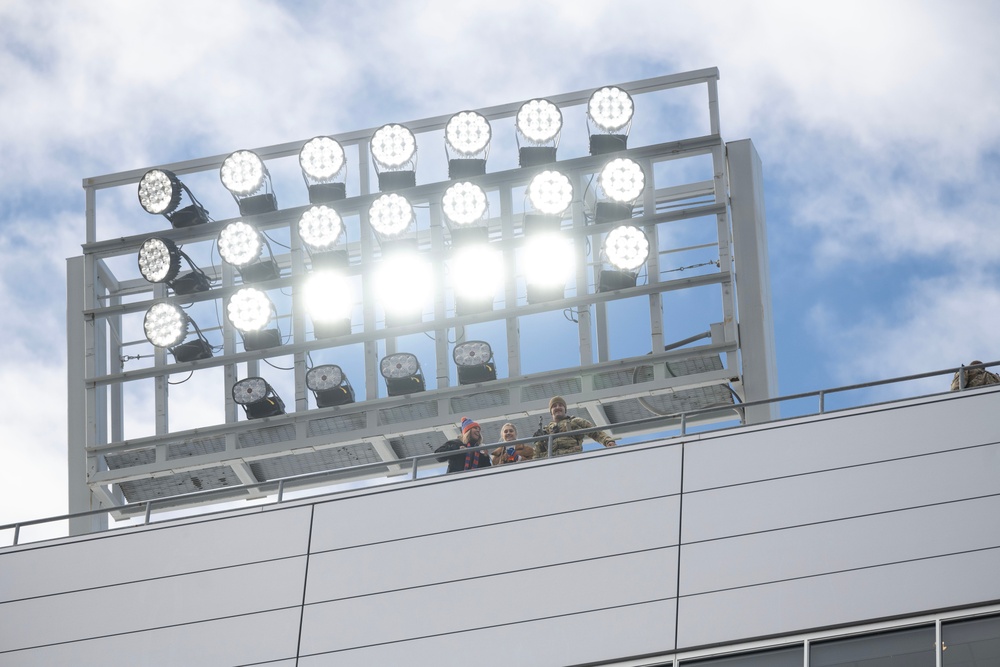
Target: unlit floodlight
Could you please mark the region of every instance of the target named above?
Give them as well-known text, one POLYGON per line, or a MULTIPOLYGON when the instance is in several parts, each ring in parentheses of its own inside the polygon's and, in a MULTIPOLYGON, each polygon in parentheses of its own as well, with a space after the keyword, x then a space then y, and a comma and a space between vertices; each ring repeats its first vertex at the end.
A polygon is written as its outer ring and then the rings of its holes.
POLYGON ((339 366, 330 364, 317 366, 309 370, 306 375, 306 386, 315 394, 317 407, 330 407, 353 403, 355 399, 354 391, 342 370, 339 366))
POLYGON ((408 353, 396 353, 383 358, 380 363, 380 371, 386 383, 388 396, 396 396, 425 391, 425 384, 420 365, 415 355, 408 353))
POLYGON ((285 407, 283 401, 263 378, 254 376, 246 378, 235 383, 232 389, 232 395, 235 402, 243 407, 248 419, 254 419, 263 418, 285 414, 285 407))
POLYGON ((473 384, 497 379, 496 369, 493 359, 493 354, 490 345, 484 341, 468 341, 463 343, 456 345, 453 351, 453 358, 456 363, 459 385, 473 384))

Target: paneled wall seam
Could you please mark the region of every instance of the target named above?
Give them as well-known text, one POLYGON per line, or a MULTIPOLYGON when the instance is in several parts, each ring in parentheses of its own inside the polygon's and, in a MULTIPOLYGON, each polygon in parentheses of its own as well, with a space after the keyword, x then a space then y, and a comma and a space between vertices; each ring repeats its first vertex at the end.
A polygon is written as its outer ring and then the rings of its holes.
POLYGON ((308 580, 313 530, 314 529, 315 509, 315 504, 310 505, 310 515, 305 556, 305 562, 303 575, 302 598, 302 602, 300 606, 300 610, 298 630, 298 635, 296 639, 295 659, 297 666, 301 649, 303 625, 308 588, 308 580))
POLYGON ((677 556, 675 577, 676 575, 676 591, 674 625, 672 646, 676 649, 680 628, 680 605, 682 585, 682 577, 681 573, 683 545, 683 521, 684 513, 683 509, 684 501, 684 481, 686 442, 680 442, 679 485, 680 491, 678 499, 677 532, 676 542, 678 551, 677 556))

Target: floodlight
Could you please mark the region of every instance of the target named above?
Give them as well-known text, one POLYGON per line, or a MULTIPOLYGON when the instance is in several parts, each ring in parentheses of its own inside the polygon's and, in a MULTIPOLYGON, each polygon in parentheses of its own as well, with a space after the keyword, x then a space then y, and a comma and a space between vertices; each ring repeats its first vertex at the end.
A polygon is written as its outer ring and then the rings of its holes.
POLYGON ((518 110, 515 121, 519 150, 519 166, 524 167, 535 166, 555 162, 559 137, 562 126, 562 113, 556 105, 546 99, 534 99, 523 104, 518 110), (521 145, 522 138, 526 145, 521 145))
POLYGON ((627 138, 634 110, 633 100, 627 92, 617 87, 603 87, 594 92, 589 100, 587 110, 588 132, 592 124, 595 131, 590 136, 590 155, 598 155, 627 149, 627 138))
POLYGON ((488 228, 475 226, 455 228, 451 234, 451 257, 449 261, 451 280, 455 295, 455 305, 456 315, 461 316, 489 311, 493 309, 495 295, 501 283, 504 271, 501 253, 491 247, 488 238, 488 228))
POLYGON ((526 214, 524 220, 525 243, 523 257, 528 303, 539 303, 563 298, 565 293, 565 285, 572 271, 574 264, 572 239, 560 233, 561 218, 557 216, 526 214))
POLYGON ((241 220, 236 220, 226 225, 221 231, 217 241, 219 253, 224 261, 234 266, 239 271, 244 283, 256 282, 275 279, 280 276, 280 271, 274 259, 265 237, 253 226, 241 220), (271 257, 261 260, 261 252, 266 246, 271 257))
POLYGON ((408 353, 396 353, 383 358, 380 363, 380 372, 385 380, 388 396, 395 396, 425 391, 425 384, 420 365, 415 355, 408 353))
POLYGON ((164 301, 152 305, 145 314, 143 326, 147 340, 156 347, 167 348, 174 356, 177 363, 213 357, 212 348, 192 319, 178 306, 164 301), (188 323, 193 326, 198 336, 195 340, 186 343, 182 342, 188 336, 188 323))
POLYGON ((140 180, 138 187, 138 197, 141 205, 149 214, 160 214, 167 218, 175 229, 209 222, 208 213, 188 189, 176 176, 173 172, 163 169, 153 169, 146 172, 140 180), (184 206, 180 206, 185 194, 190 203, 184 206))
POLYGON ((263 418, 285 414, 284 403, 271 386, 263 378, 254 376, 246 378, 235 383, 232 389, 232 395, 235 402, 243 407, 248 419, 254 419, 263 418))
POLYGON ((205 273, 195 265, 191 259, 177 247, 174 242, 167 238, 153 237, 143 242, 138 253, 138 264, 141 275, 148 281, 154 283, 164 283, 178 294, 185 294, 209 290, 211 282, 205 273), (188 261, 194 271, 178 278, 182 257, 188 261))
POLYGON ((463 111, 452 116, 446 124, 445 132, 446 152, 449 158, 448 173, 450 179, 465 178, 485 174, 485 165, 491 138, 491 129, 488 119, 474 111, 463 111))
POLYGON ((340 259, 336 267, 331 263, 314 272, 306 279, 300 292, 302 296, 306 312, 312 320, 316 338, 350 335, 351 331, 351 313, 353 301, 346 273, 348 259, 345 252, 330 253, 340 259))
POLYGON ((644 169, 635 161, 628 158, 613 159, 603 167, 598 177, 598 183, 601 199, 595 206, 595 218, 597 223, 609 222, 631 218, 635 201, 642 195, 645 184, 644 169))
POLYGON ((259 156, 248 150, 239 150, 227 156, 220 169, 220 177, 223 184, 231 193, 238 205, 241 215, 254 215, 277 210, 276 198, 271 189, 271 179, 266 166, 259 156))
POLYGON ((396 236, 406 231, 415 220, 415 214, 412 206, 406 198, 393 192, 392 194, 383 194, 373 201, 369 209, 369 223, 375 231, 384 236, 396 236))
POLYGON ((377 130, 370 141, 371 154, 379 180, 379 190, 384 192, 415 186, 416 141, 412 132, 404 126, 397 124, 387 124, 377 130))
POLYGON ((317 407, 330 407, 353 403, 355 399, 354 391, 342 370, 339 366, 330 364, 313 367, 306 373, 306 385, 315 395, 317 407))
POLYGON ((311 254, 330 251, 342 234, 344 226, 338 211, 323 205, 309 207, 302 215, 298 223, 299 236, 311 254))
POLYGON ((486 194, 481 187, 474 183, 468 182, 459 182, 450 186, 446 191, 442 199, 442 211, 447 220, 456 225, 469 225, 483 219, 488 209, 488 202, 486 194))
POLYGON ((244 287, 231 296, 227 308, 228 319, 231 323, 241 334, 244 344, 244 348, 248 351, 281 345, 281 334, 277 328, 269 329, 264 328, 271 322, 274 306, 264 291, 251 287, 244 287))
POLYGON ((379 267, 374 276, 374 289, 376 297, 384 310, 387 326, 394 326, 419 322, 422 316, 424 305, 433 293, 433 274, 429 263, 418 251, 416 240, 398 240, 382 244, 382 259, 379 267))
POLYGON ((573 199, 573 190, 572 185, 568 177, 560 172, 551 170, 547 170, 535 175, 528 185, 527 196, 534 209, 543 214, 557 216, 563 214, 569 207, 573 199))
POLYGON ((457 366, 458 380, 460 385, 473 384, 497 379, 496 369, 493 359, 493 354, 490 345, 484 341, 468 341, 463 343, 456 345, 453 351, 453 358, 457 366))
POLYGON ((329 136, 318 136, 305 143, 299 153, 299 162, 309 193, 310 203, 317 204, 344 199, 346 195, 346 157, 343 148, 339 142, 329 136))
POLYGON ((636 272, 645 262, 649 254, 649 241, 641 229, 632 225, 620 225, 609 232, 604 241, 603 252, 606 259, 614 268, 613 270, 601 270, 599 279, 598 292, 605 292, 634 287, 636 283, 636 272))

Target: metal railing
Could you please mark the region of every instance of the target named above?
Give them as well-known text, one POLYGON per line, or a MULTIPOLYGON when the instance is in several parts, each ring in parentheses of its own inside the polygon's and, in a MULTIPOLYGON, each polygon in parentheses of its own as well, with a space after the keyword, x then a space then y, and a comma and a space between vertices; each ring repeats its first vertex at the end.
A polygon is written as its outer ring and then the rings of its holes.
MULTIPOLYGON (((899 377, 776 397, 765 400, 704 408, 563 432, 527 437, 501 443, 495 442, 448 452, 432 452, 393 461, 386 461, 285 477, 264 482, 202 491, 59 516, 28 520, 0 526, 0 532, 14 531, 11 546, 18 546, 22 528, 103 515, 131 518, 143 516, 141 525, 151 524, 154 508, 171 509, 171 503, 183 498, 186 504, 211 502, 215 496, 224 501, 272 498, 274 504, 285 502, 288 489, 324 487, 316 490, 315 497, 345 492, 328 488, 333 485, 354 482, 383 473, 386 480, 396 482, 417 480, 421 464, 432 460, 437 468, 450 456, 465 456, 471 451, 488 452, 502 446, 546 442, 548 458, 552 456, 553 440, 558 437, 586 436, 598 430, 633 431, 647 431, 645 440, 625 444, 633 444, 688 436, 688 423, 697 417, 721 416, 732 412, 732 419, 722 421, 727 424, 735 418, 739 423, 734 425, 701 424, 708 432, 742 427, 745 408, 806 399, 816 399, 816 410, 781 419, 786 419, 827 413, 827 398, 834 395, 958 374, 960 391, 966 391, 966 371, 973 369, 987 369, 1000 366, 1000 360, 899 377), (647 436, 650 425, 661 425, 664 429, 652 437, 647 436), (387 468, 406 465, 406 473, 393 473, 387 468)), ((933 392, 899 397, 836 408, 840 410, 904 401, 948 392, 933 392)), ((214 510, 209 507, 195 514, 207 514, 214 510)))

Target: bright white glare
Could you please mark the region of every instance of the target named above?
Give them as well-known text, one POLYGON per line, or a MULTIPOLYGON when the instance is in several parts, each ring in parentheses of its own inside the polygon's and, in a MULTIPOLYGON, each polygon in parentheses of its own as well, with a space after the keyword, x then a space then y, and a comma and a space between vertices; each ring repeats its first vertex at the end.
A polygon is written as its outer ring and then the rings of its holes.
POLYGON ((398 315, 412 315, 422 313, 424 304, 429 301, 433 291, 433 284, 431 268, 428 262, 415 253, 407 252, 384 257, 374 277, 375 281, 374 285, 376 296, 386 313, 398 315))
POLYGON ((524 250, 525 270, 526 281, 531 284, 541 286, 549 286, 564 285, 572 273, 574 267, 573 248, 572 240, 556 232, 534 235, 529 239, 524 250))
POLYGON ((302 290, 304 305, 307 313, 314 322, 331 323, 341 321, 350 317, 353 301, 348 280, 341 272, 330 270, 323 270, 311 274, 304 283, 302 290))
POLYGON ((453 354, 453 358, 457 366, 478 366, 489 362, 493 356, 492 350, 489 344, 484 341, 469 341, 455 346, 453 354))
POLYGON ((460 182, 454 184, 447 189, 442 200, 442 211, 449 221, 459 225, 470 224, 482 219, 487 210, 487 196, 481 187, 471 182, 460 182))
POLYGON ((253 262, 260 256, 262 249, 260 235, 254 227, 242 221, 238 220, 225 226, 221 232, 218 241, 218 248, 220 255, 224 261, 237 267, 243 267, 253 262))
POLYGON ((249 195, 259 190, 263 184, 266 171, 262 160, 254 152, 243 150, 232 153, 224 160, 220 172, 222 183, 233 195, 249 195))
POLYGON ((143 325, 146 337, 155 347, 166 348, 171 347, 181 342, 187 334, 187 317, 179 307, 169 303, 157 303, 150 307, 145 316, 143 325))
POLYGON ((618 269, 630 271, 635 270, 644 264, 649 255, 649 242, 643 232, 637 227, 630 225, 623 225, 613 229, 608 234, 604 243, 604 250, 609 262, 618 269))
POLYGON ((313 391, 322 391, 337 388, 343 383, 343 373, 340 367, 332 364, 327 364, 311 368, 306 375, 306 384, 309 389, 313 391))
POLYGON ((450 261, 451 279, 456 296, 478 301, 493 297, 502 283, 503 273, 502 255, 499 251, 490 249, 488 243, 465 246, 455 250, 450 261))
POLYGON ((541 99, 535 99, 524 103, 520 108, 517 114, 515 123, 517 128, 525 138, 532 142, 541 143, 554 140, 561 130, 562 118, 561 112, 557 106, 547 100, 541 99))
POLYGON ((344 151, 340 143, 330 137, 322 136, 312 139, 304 144, 299 155, 300 167, 305 175, 319 182, 327 182, 331 180, 344 168, 346 160, 344 151))
POLYGON ((406 378, 417 374, 420 369, 419 363, 415 355, 408 353, 397 353, 383 358, 380 363, 380 371, 384 378, 406 378))
POLYGON ((618 87, 606 87, 598 90, 593 93, 588 103, 588 115, 597 127, 606 132, 612 132, 622 129, 631 121, 634 110, 633 100, 628 93, 618 87))
POLYGON ((259 377, 252 377, 238 381, 233 388, 233 399, 239 404, 244 405, 256 402, 265 398, 268 393, 268 386, 265 380, 259 377))
POLYGON ((162 239, 153 237, 145 241, 140 248, 138 258, 138 264, 141 275, 149 282, 158 283, 170 279, 171 273, 175 271, 171 247, 162 239))
POLYGON ((303 242, 313 250, 321 250, 326 249, 334 245, 340 236, 343 229, 342 219, 336 211, 326 206, 321 205, 309 207, 302 215, 298 224, 299 235, 303 242))
POLYGON ((482 152, 489 144, 491 137, 491 128, 487 119, 479 113, 471 111, 457 113, 449 119, 445 131, 446 142, 456 153, 466 156, 472 156, 482 152))
POLYGON ((376 131, 370 142, 370 146, 373 158, 381 166, 388 169, 396 169, 403 166, 412 159, 416 150, 415 138, 412 132, 402 125, 393 124, 383 126, 376 131))
POLYGON ((551 215, 558 215, 563 213, 571 204, 573 197, 573 189, 569 178, 560 172, 548 170, 536 175, 528 185, 528 198, 535 209, 540 212, 551 215))
POLYGON ((273 305, 270 300, 263 291, 251 287, 247 287, 239 290, 231 297, 227 307, 228 318, 235 328, 244 332, 249 332, 263 329, 270 322, 273 305))
POLYGON ((642 193, 645 182, 644 172, 641 166, 633 160, 626 158, 619 158, 611 161, 602 169, 598 179, 599 185, 610 200, 623 203, 633 203, 642 193))
POLYGON ((414 210, 406 198, 394 193, 380 195, 371 205, 369 211, 369 221, 374 230, 386 236, 396 235, 405 231, 414 220, 414 210))
POLYGON ((166 171, 154 169, 146 172, 140 181, 138 188, 138 195, 142 208, 152 214, 159 214, 168 213, 174 209, 179 201, 180 195, 175 189, 174 181, 166 171))

